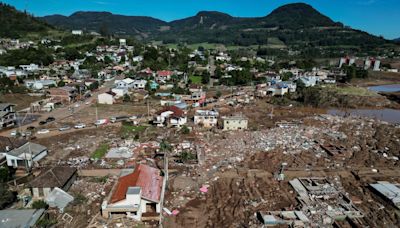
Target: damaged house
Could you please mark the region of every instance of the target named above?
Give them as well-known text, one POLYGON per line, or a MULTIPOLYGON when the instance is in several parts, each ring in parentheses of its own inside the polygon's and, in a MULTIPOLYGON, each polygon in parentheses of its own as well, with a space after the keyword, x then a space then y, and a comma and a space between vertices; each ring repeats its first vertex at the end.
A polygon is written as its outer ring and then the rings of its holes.
POLYGON ((58 188, 64 191, 68 191, 68 190, 76 179, 77 177, 77 169, 72 167, 66 167, 58 166, 50 169, 41 174, 28 184, 25 190, 25 194, 26 193, 34 198, 39 199, 48 197, 54 188, 58 188))
POLYGON ((143 164, 139 164, 134 171, 123 172, 117 182, 107 200, 102 203, 102 217, 109 218, 116 214, 126 213, 127 217, 140 221, 145 220, 156 219, 161 211, 161 207, 160 205, 162 190, 164 188, 163 179, 159 170, 143 164))
POLYGON ((165 126, 174 126, 179 127, 187 123, 187 118, 186 113, 182 110, 175 106, 169 106, 164 108, 164 109, 157 112, 155 117, 153 121, 153 123, 160 127, 165 126))

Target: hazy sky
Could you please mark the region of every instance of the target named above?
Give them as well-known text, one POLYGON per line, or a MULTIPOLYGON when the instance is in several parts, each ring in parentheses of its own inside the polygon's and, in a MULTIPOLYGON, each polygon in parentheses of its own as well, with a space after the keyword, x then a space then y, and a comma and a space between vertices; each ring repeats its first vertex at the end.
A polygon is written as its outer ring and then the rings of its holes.
MULTIPOLYGON (((150 16, 164 20, 169 21, 195 15, 198 11, 205 10, 213 10, 227 13, 233 16, 251 17, 252 16, 264 16, 270 13, 274 9, 281 5, 300 1, 282 0, 0 0, 12 5, 21 10, 25 9, 36 16, 41 16, 55 14, 69 15, 76 11, 108 11, 114 13, 126 15, 145 16, 150 16)), ((330 17, 335 21, 339 21, 354 28, 363 30, 376 35, 382 35, 386 38, 390 39, 400 37, 400 0, 306 0, 302 1, 311 5, 322 13, 330 17)))

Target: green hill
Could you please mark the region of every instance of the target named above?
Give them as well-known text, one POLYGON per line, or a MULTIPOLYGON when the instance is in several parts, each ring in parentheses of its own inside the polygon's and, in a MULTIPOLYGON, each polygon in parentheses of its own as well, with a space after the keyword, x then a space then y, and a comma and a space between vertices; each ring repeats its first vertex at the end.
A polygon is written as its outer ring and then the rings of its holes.
POLYGON ((46 32, 53 28, 46 23, 24 12, 20 12, 13 7, 3 3, 0 3, 0 37, 14 38, 18 38, 25 35, 29 33, 35 33, 46 32))

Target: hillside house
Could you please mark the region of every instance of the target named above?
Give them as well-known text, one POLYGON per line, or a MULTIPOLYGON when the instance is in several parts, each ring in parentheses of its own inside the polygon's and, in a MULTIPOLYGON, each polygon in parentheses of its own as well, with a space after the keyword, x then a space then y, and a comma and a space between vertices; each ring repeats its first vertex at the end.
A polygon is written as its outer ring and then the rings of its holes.
POLYGON ((14 109, 15 105, 14 104, 6 103, 0 103, 0 129, 1 129, 13 126, 17 123, 17 118, 16 113, 14 109))
POLYGON ((48 149, 44 146, 35 143, 27 142, 22 145, 6 152, 4 155, 6 156, 7 164, 9 166, 15 168, 30 168, 34 165, 33 164, 38 162, 44 158, 48 153, 48 149))
POLYGON ((171 79, 171 77, 173 74, 173 72, 171 71, 165 70, 163 71, 157 71, 157 73, 156 80, 160 82, 165 82, 171 79))
POLYGON ((49 95, 53 102, 58 103, 68 104, 74 101, 78 95, 77 89, 75 87, 65 86, 64 87, 54 88, 49 89, 47 92, 48 92, 48 97, 49 95))
POLYGON ((224 131, 231 130, 242 130, 247 129, 248 125, 248 120, 246 117, 242 116, 225 116, 223 117, 222 118, 222 128, 224 131))
POLYGON ((134 171, 123 172, 121 175, 107 200, 103 201, 101 208, 101 213, 104 218, 109 218, 116 214, 126 213, 127 217, 138 221, 145 220, 145 217, 150 217, 157 218, 161 212, 160 200, 161 200, 162 189, 165 188, 164 182, 159 170, 143 164, 139 164, 134 171))
POLYGON ((25 189, 25 193, 31 196, 36 199, 42 199, 47 197, 54 188, 59 188, 67 192, 77 177, 77 169, 73 167, 57 166, 43 172, 33 180, 27 184, 27 188, 25 189))
POLYGON ((102 93, 98 95, 98 103, 101 104, 109 104, 111 105, 115 103, 117 94, 111 91, 103 93, 102 93))
POLYGON ((196 110, 194 117, 194 124, 199 125, 206 128, 211 128, 217 126, 219 113, 217 111, 207 110, 196 110))
POLYGON ((169 106, 162 109, 164 110, 159 111, 156 113, 156 117, 154 118, 153 123, 160 127, 165 126, 174 126, 179 127, 187 123, 187 118, 186 113, 182 110, 175 106, 169 106))

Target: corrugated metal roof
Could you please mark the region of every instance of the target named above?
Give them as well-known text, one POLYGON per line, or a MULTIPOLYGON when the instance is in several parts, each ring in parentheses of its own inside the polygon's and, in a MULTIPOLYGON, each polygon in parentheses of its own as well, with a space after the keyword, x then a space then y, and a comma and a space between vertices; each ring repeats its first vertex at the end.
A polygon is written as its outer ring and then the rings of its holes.
POLYGON ((142 192, 142 197, 148 200, 156 202, 160 200, 163 177, 160 176, 160 172, 158 169, 145 165, 142 164, 138 165, 133 173, 120 177, 118 181, 117 186, 111 198, 110 202, 113 203, 126 199, 126 194, 130 186, 131 187, 140 187, 142 192))
POLYGON ((397 186, 391 183, 384 181, 379 181, 378 183, 374 184, 370 184, 370 186, 374 188, 374 189, 382 194, 392 201, 392 202, 396 204, 400 202, 400 188, 397 186))

